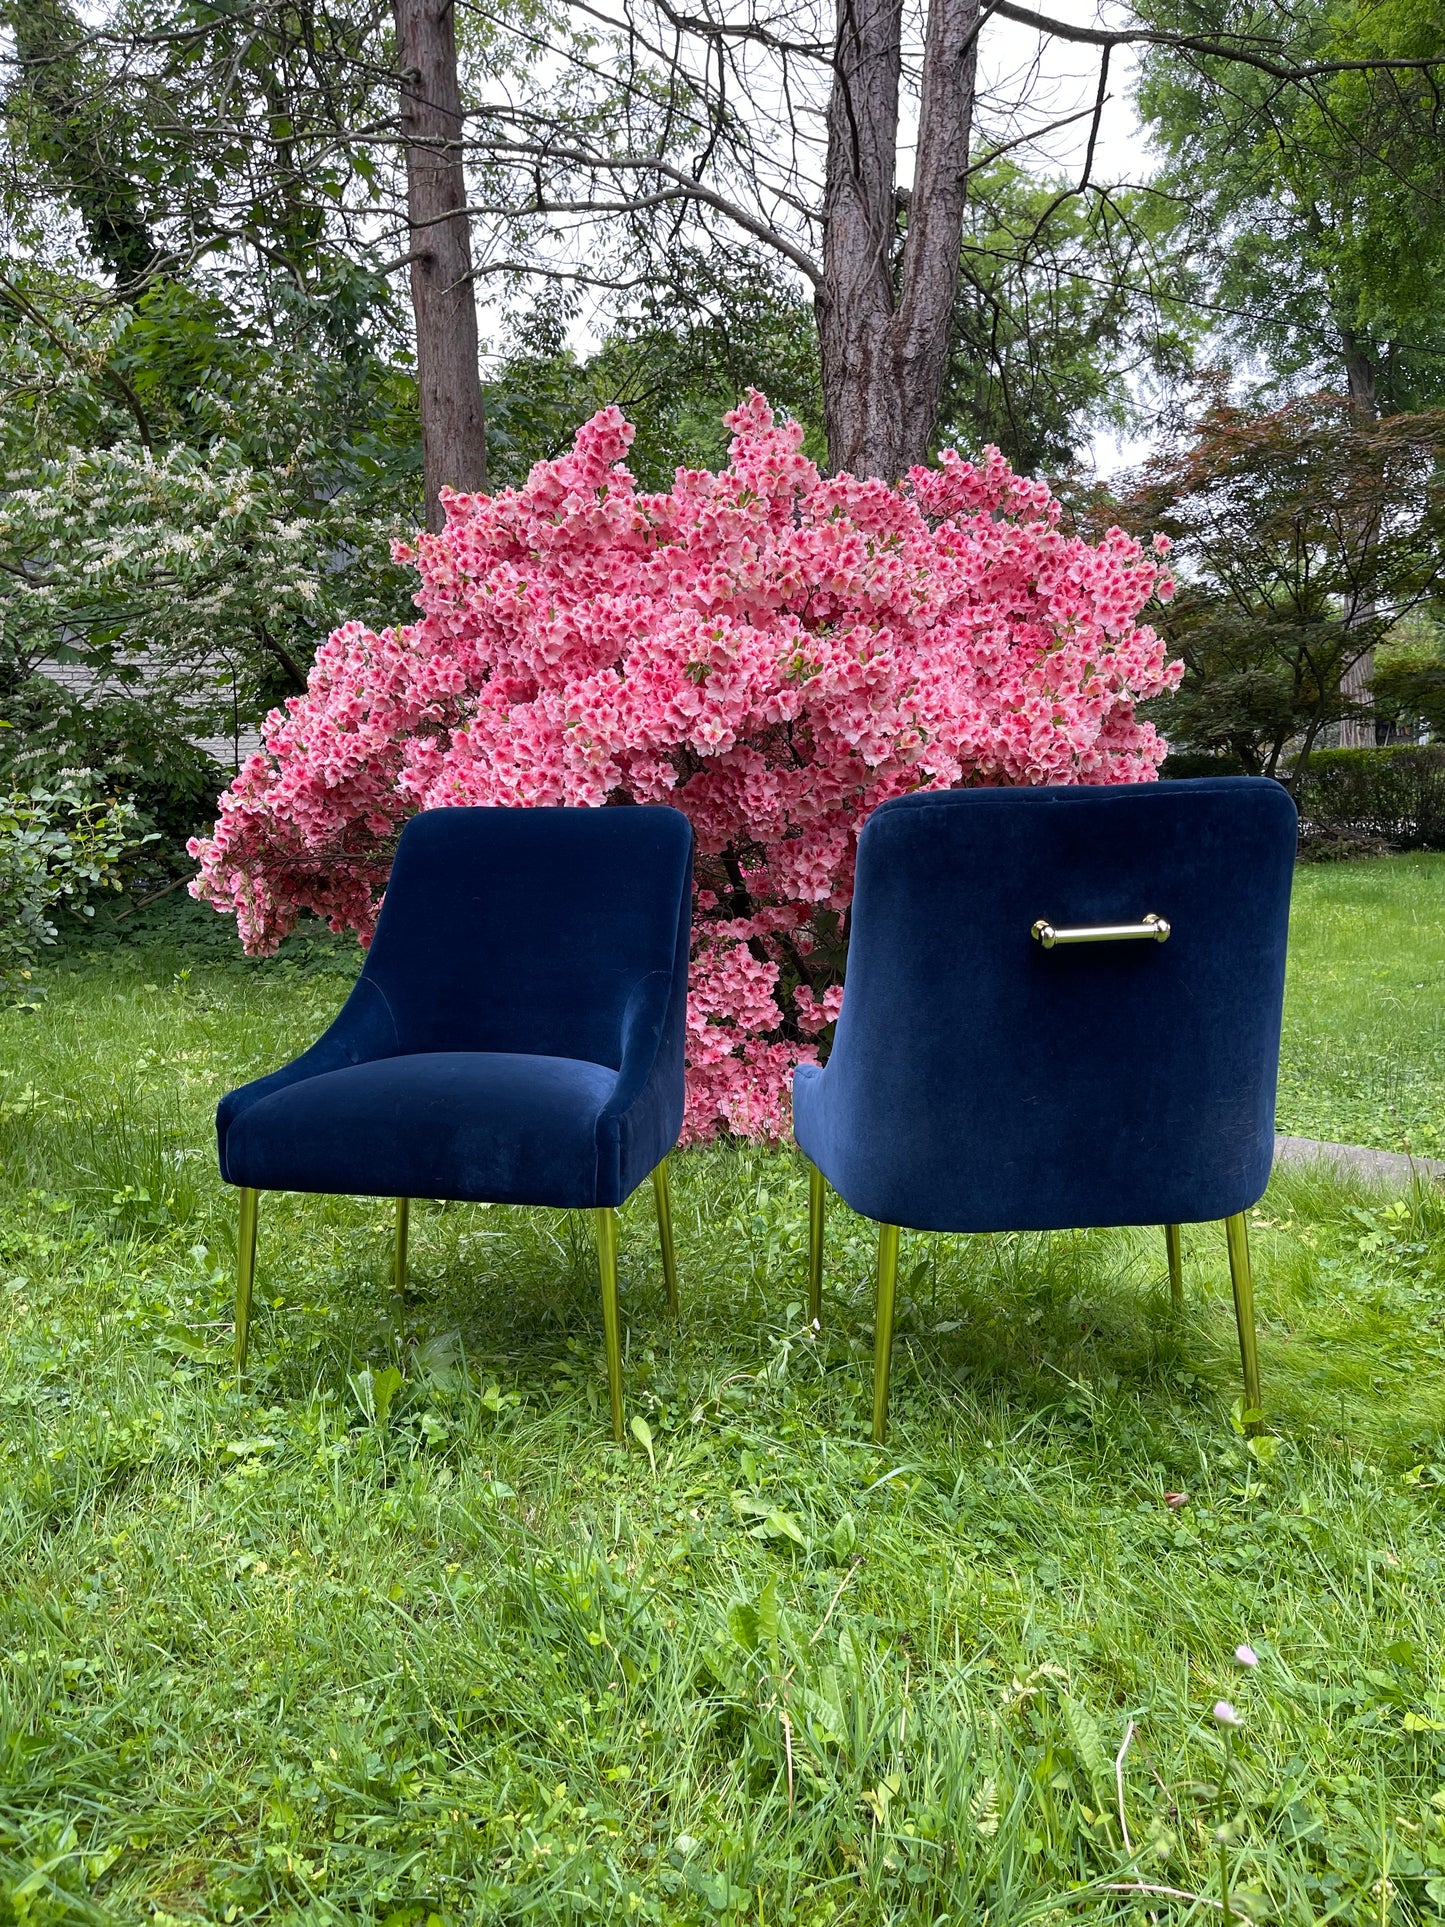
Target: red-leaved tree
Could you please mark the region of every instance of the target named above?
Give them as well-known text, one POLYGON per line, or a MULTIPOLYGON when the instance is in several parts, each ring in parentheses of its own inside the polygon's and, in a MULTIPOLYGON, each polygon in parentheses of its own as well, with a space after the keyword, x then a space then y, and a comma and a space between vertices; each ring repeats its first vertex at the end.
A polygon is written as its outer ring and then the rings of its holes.
POLYGON ((1115 528, 1096 544, 1063 534, 1047 485, 1018 479, 995 449, 977 466, 950 453, 900 486, 821 474, 800 452, 801 434, 754 393, 730 417, 730 464, 718 474, 681 470, 668 494, 639 495, 622 461, 633 432, 614 407, 582 427, 572 451, 496 497, 450 495, 445 529, 397 552, 420 573, 419 621, 378 634, 349 623, 319 651, 306 693, 267 718, 263 744, 224 795, 214 833, 190 845, 202 868, 193 893, 236 915, 248 950, 273 950, 306 908, 369 941, 400 825, 418 809, 459 804, 670 803, 686 811, 697 832, 697 888, 689 1024, 689 1133, 784 1134, 791 1067, 813 1057, 838 1008, 857 831, 878 802, 910 790, 973 784, 1113 783, 1151 779, 1164 746, 1135 705, 1172 687, 1179 673, 1139 614, 1152 596, 1173 593, 1163 561, 1115 528))

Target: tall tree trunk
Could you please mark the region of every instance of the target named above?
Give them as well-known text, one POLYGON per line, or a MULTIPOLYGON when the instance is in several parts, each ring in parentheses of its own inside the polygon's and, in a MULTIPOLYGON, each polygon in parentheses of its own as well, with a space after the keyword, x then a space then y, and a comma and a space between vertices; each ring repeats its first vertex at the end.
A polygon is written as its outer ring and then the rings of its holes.
POLYGON ((901 299, 890 330, 904 413, 902 467, 927 460, 944 386, 960 271, 979 23, 979 0, 931 0, 925 46, 920 124, 902 267, 901 299))
POLYGON ((973 96, 979 0, 930 0, 925 48, 917 157, 901 253, 896 179, 903 0, 838 0, 834 77, 829 105, 823 278, 816 298, 829 455, 833 468, 895 481, 913 464, 926 460, 943 388, 960 260, 973 96))
MULTIPOLYGON (((1364 346, 1349 329, 1340 330, 1352 415, 1362 427, 1372 427, 1378 418, 1378 408, 1374 365, 1364 346)), ((1367 710, 1371 707, 1370 685, 1374 671, 1374 648, 1365 651, 1345 669, 1341 682, 1341 695, 1350 705, 1367 710)), ((1340 725, 1341 748, 1374 747, 1377 739, 1375 722, 1368 714, 1343 718, 1340 725)), ((1376 609, 1373 598, 1362 601, 1350 612, 1349 627, 1375 622, 1376 609)), ((1372 538, 1368 531, 1361 531, 1361 541, 1367 545, 1372 538)))
POLYGON ((427 529, 438 530, 445 521, 438 493, 445 484, 465 492, 486 489, 485 423, 478 359, 478 339, 461 139, 463 131, 452 0, 394 0, 400 86, 401 124, 406 156, 408 216, 411 251, 410 280, 415 323, 427 529))
POLYGON ((1365 346, 1351 330, 1341 330, 1342 350, 1350 400, 1356 420, 1365 426, 1373 426, 1378 418, 1378 405, 1375 367, 1367 352, 1365 346))
POLYGON ((832 468, 893 479, 902 470, 901 409, 887 338, 894 308, 894 261, 897 239, 896 155, 903 0, 838 0, 834 76, 828 110, 824 213, 823 278, 816 297, 826 431, 832 468))

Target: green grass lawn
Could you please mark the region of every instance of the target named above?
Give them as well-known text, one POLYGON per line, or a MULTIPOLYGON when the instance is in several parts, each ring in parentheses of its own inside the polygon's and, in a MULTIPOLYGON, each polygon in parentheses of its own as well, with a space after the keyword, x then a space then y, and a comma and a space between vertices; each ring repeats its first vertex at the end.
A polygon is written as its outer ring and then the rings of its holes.
MULTIPOLYGON (((806 1179, 791 1155, 720 1147, 674 1160, 683 1319, 668 1320, 646 1192, 623 1214, 628 1406, 647 1428, 625 1451, 609 1444, 596 1282, 586 1230, 564 1215, 421 1205, 414 1214, 412 1289, 399 1306, 387 1291, 390 1213, 375 1202, 265 1198, 252 1378, 241 1391, 228 1367, 233 1201, 215 1177, 210 1118, 217 1095, 311 1040, 341 998, 354 960, 320 937, 261 967, 237 959, 218 920, 158 910, 130 942, 71 952, 48 970, 41 1008, 0 1012, 0 1923, 213 1921, 786 1923, 1220 1921, 1222 1863, 1241 1919, 1390 1924, 1445 1919, 1445 1198, 1383 1196, 1300 1173, 1278 1180, 1253 1219, 1271 1436, 1252 1448, 1230 1423, 1238 1376, 1222 1231, 1186 1233, 1187 1309, 1172 1316, 1158 1233, 905 1240, 890 1446, 867 1443, 872 1236, 834 1207, 823 1340, 805 1335, 806 1179), (1224 1697, 1244 1719, 1229 1759, 1210 1708, 1224 1697)), ((1419 857, 1300 873, 1281 1128, 1431 1150, 1445 1121, 1445 859, 1419 857)))
POLYGON ((1279 1112, 1281 1129, 1302 1135, 1445 1158, 1445 857, 1418 855, 1367 862, 1307 866, 1297 870, 1279 1112))

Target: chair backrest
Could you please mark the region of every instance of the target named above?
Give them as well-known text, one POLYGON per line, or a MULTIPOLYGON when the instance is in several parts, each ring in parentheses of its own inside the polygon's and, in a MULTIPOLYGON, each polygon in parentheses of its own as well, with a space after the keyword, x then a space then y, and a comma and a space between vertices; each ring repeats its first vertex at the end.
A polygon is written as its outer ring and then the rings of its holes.
POLYGON ((1212 779, 1100 788, 989 789, 912 795, 881 805, 861 832, 845 996, 825 1080, 872 1145, 848 1201, 882 1220, 941 1230, 1036 1229, 1212 1219, 1248 1208, 1264 1191, 1271 1164, 1289 903, 1298 818, 1288 793, 1267 779, 1212 779), (1169 922, 1168 940, 1044 945, 1031 931, 1040 919, 1058 928, 1135 923, 1151 913, 1169 922))
POLYGON ((594 808, 455 807, 424 811, 404 828, 363 976, 386 996, 403 1052, 485 1050, 581 1058, 618 1068, 627 1000, 642 977, 662 972, 685 987, 691 910, 691 825, 682 813, 662 805, 594 808))

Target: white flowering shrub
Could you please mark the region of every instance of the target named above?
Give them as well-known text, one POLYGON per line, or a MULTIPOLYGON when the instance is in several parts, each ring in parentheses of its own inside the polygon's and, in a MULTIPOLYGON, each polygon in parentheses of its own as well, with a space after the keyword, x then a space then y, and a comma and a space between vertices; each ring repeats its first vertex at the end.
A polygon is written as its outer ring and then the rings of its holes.
POLYGON ((253 467, 233 444, 217 443, 203 452, 181 444, 155 454, 133 443, 71 450, 6 478, 0 497, 0 553, 17 559, 9 578, 7 620, 24 656, 68 655, 167 698, 172 708, 225 732, 238 687, 244 707, 254 705, 256 687, 301 688, 314 645, 340 617, 335 598, 355 588, 344 565, 353 546, 380 547, 374 525, 356 526, 342 509, 308 518, 295 513, 294 477, 253 467))
POLYGON ((388 620, 408 591, 405 576, 390 560, 387 537, 412 529, 411 505, 421 491, 414 460, 414 399, 375 341, 359 337, 338 357, 321 337, 331 305, 309 307, 271 339, 213 297, 161 282, 131 308, 97 302, 87 281, 33 270, 23 300, 0 314, 0 576, 0 718, 10 710, 7 695, 42 665, 80 663, 79 689, 113 701, 120 685, 181 734, 204 739, 245 734, 275 702, 303 689, 316 646, 346 615, 388 620))

